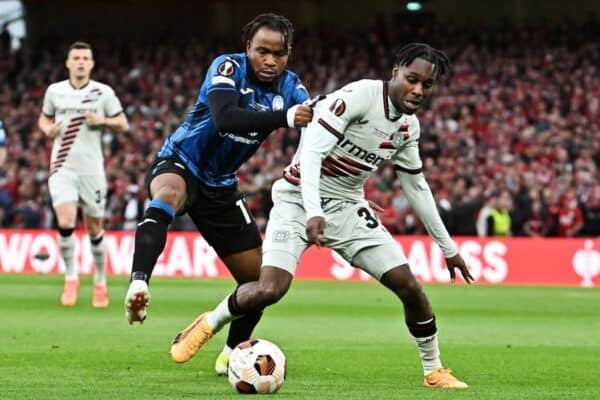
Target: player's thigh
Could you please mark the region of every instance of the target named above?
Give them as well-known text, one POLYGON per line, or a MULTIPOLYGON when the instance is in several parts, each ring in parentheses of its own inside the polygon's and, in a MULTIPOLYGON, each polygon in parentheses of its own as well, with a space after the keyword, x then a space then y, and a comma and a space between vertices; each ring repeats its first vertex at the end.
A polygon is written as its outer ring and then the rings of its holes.
POLYGON ((53 208, 55 208, 64 203, 77 202, 79 198, 78 187, 78 178, 76 174, 66 171, 61 170, 49 176, 48 186, 53 208))
POLYGON ((150 198, 163 200, 173 207, 178 214, 184 214, 186 202, 190 201, 190 195, 189 195, 191 183, 195 178, 187 169, 181 160, 175 157, 159 158, 155 160, 145 177, 145 185, 150 198))
POLYGON ((77 218, 77 202, 73 201, 65 201, 67 202, 62 202, 55 207, 54 210, 56 217, 59 228, 74 228, 76 224, 77 218))
MULTIPOLYGON (((352 259, 348 260, 350 264, 363 270, 371 275, 378 280, 381 280, 383 276, 397 268, 403 273, 412 274, 408 266, 406 258, 398 244, 393 241, 370 247, 364 248, 356 253, 352 259)), ((406 276, 402 281, 406 281, 410 277, 406 276)), ((402 284, 400 283, 393 286, 398 286, 402 284)))
POLYGON ((239 252, 225 256, 222 259, 234 278, 238 283, 242 283, 259 280, 260 270, 262 255, 260 246, 252 249, 239 252))
POLYGON ((274 205, 271 210, 266 230, 263 246, 263 266, 268 266, 280 268, 294 275, 301 256, 308 246, 306 238, 305 225, 306 216, 299 197, 291 193, 287 194, 274 195, 274 205))
POLYGON ((187 201, 186 210, 206 241, 213 247, 221 259, 238 259, 238 262, 232 265, 237 271, 237 266, 241 265, 245 268, 252 268, 251 274, 256 273, 255 269, 260 270, 260 261, 256 256, 256 252, 251 250, 261 249, 262 240, 259 230, 241 194, 235 189, 221 189, 207 188, 195 181, 192 188, 193 194, 193 201, 187 201), (244 263, 240 262, 238 258, 244 258, 244 263))
POLYGON ((330 204, 325 207, 327 223, 327 227, 325 231, 329 246, 335 250, 344 258, 353 265, 359 267, 378 279, 385 273, 395 267, 406 264, 407 260, 400 247, 390 233, 379 221, 376 214, 365 202, 350 204, 330 204))
POLYGON ((104 215, 106 204, 107 186, 105 174, 98 174, 96 175, 83 175, 78 178, 78 184, 79 200, 82 210, 85 215, 97 218, 102 218, 104 215))

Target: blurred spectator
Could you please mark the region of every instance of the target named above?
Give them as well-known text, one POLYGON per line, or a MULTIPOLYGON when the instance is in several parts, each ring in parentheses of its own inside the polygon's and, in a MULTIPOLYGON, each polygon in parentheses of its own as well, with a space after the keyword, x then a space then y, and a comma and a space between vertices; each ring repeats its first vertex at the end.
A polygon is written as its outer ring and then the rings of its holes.
POLYGON ((578 204, 577 198, 573 192, 570 191, 565 193, 561 207, 558 214, 558 235, 562 237, 574 237, 580 232, 583 227, 583 214, 578 204))
POLYGON ((547 235, 549 229, 549 225, 548 218, 543 209, 542 204, 540 200, 534 200, 532 204, 532 211, 530 216, 523 225, 523 230, 525 235, 533 237, 542 237, 547 235))
POLYGON ((6 135, 7 137, 5 126, 3 121, 0 117, 0 165, 1 167, 4 163, 6 159, 6 153, 7 155, 6 146, 6 135))
POLYGON ((510 236, 511 234, 512 217, 510 213, 513 207, 512 197, 508 190, 504 190, 495 198, 495 202, 489 211, 489 215, 487 218, 487 236, 510 236))

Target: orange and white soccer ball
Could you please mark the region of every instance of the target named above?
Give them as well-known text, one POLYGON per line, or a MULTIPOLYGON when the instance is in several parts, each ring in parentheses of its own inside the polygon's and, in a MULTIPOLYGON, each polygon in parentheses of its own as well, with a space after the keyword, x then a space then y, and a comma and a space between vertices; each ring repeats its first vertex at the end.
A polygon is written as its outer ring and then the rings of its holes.
POLYGON ((278 346, 273 343, 263 339, 253 339, 244 342, 235 347, 229 357, 228 376, 229 382, 238 392, 246 394, 259 393, 264 394, 275 393, 282 385, 286 376, 287 369, 285 356, 278 346))

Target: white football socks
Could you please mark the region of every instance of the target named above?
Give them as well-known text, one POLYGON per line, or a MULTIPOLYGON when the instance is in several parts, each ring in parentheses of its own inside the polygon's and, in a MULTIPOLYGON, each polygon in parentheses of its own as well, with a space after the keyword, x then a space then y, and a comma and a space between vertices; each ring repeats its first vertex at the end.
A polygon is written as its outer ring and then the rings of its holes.
POLYGON ((225 344, 223 349, 221 353, 228 357, 229 357, 233 349, 231 348, 226 344, 225 344))
POLYGON ((105 249, 104 230, 103 230, 94 238, 90 237, 91 245, 91 251, 93 256, 95 267, 94 284, 99 284, 106 285, 105 258, 105 249), (98 239, 102 239, 98 243, 94 244, 98 239))
POLYGON ((217 332, 234 318, 229 310, 228 304, 229 300, 229 296, 221 301, 213 311, 209 312, 207 316, 207 320, 208 324, 212 327, 215 333, 217 332))
POLYGON ((74 261, 75 238, 73 234, 65 237, 59 234, 58 239, 60 251, 65 265, 65 280, 67 281, 78 280, 78 274, 75 268, 74 261))
POLYGON ((437 333, 433 335, 428 337, 418 338, 414 337, 415 342, 417 346, 423 367, 424 375, 426 375, 433 371, 437 369, 442 368, 442 364, 440 358, 440 353, 438 344, 437 333))

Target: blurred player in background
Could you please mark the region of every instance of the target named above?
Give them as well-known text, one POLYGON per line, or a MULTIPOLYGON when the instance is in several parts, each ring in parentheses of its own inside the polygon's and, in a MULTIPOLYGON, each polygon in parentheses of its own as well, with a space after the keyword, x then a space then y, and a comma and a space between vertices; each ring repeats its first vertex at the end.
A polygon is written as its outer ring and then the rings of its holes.
POLYGON ((292 163, 273 187, 274 206, 271 212, 265 237, 262 272, 258 281, 242 285, 212 311, 198 317, 184 338, 172 346, 171 355, 187 354, 189 358, 225 324, 234 318, 261 310, 282 298, 289 289, 301 254, 312 244, 330 247, 352 264, 368 272, 399 297, 404 306, 406 324, 417 345, 423 366, 425 387, 466 388, 467 384, 458 380, 441 364, 437 336, 436 321, 428 299, 409 268, 406 257, 390 233, 382 226, 373 209, 364 198, 364 183, 384 160, 393 159, 396 174, 409 201, 431 236, 443 252, 453 281, 456 267, 468 283, 473 279, 442 222, 430 189, 424 177, 418 147, 420 127, 415 113, 431 93, 438 78, 448 73, 448 59, 443 53, 425 44, 412 43, 399 50, 390 81, 363 80, 352 83, 329 95, 315 106, 315 117, 302 134, 299 147, 292 163))
MULTIPOLYGON (((168 227, 177 214, 188 213, 199 231, 220 257, 239 284, 258 279, 261 265, 261 234, 238 189, 236 172, 241 165, 252 156, 273 130, 282 127, 305 127, 312 118, 312 108, 301 104, 308 99, 308 94, 297 75, 286 69, 293 41, 293 25, 284 17, 273 14, 260 14, 243 28, 243 38, 247 52, 220 55, 212 63, 201 87, 197 102, 182 125, 166 140, 147 176, 148 191, 152 199, 136 232, 134 254, 130 286, 125 299, 126 317, 130 323, 145 320, 150 297, 148 284, 157 259, 165 247, 168 227)), ((226 375, 228 356, 232 348, 248 338, 261 317, 262 310, 257 310, 233 322, 224 350, 218 358, 215 366, 217 373, 226 375)))
POLYGON ((6 144, 7 134, 6 129, 4 123, 4 122, 0 117, 0 166, 3 165, 6 159, 7 153, 6 144))
POLYGON ((54 140, 51 157, 50 174, 48 185, 58 225, 60 251, 65 264, 65 282, 61 300, 62 306, 72 306, 76 304, 79 286, 78 274, 74 266, 74 254, 75 242, 73 231, 76 226, 78 205, 82 208, 83 221, 90 239, 95 268, 93 297, 93 307, 107 307, 109 303, 105 269, 105 250, 103 222, 107 185, 104 169, 101 136, 105 128, 118 132, 126 131, 129 127, 120 102, 111 87, 91 79, 90 75, 94 65, 93 53, 90 45, 84 42, 75 42, 69 48, 66 64, 69 74, 69 79, 52 84, 47 88, 43 102, 43 108, 38 121, 39 127, 46 136, 54 140))

